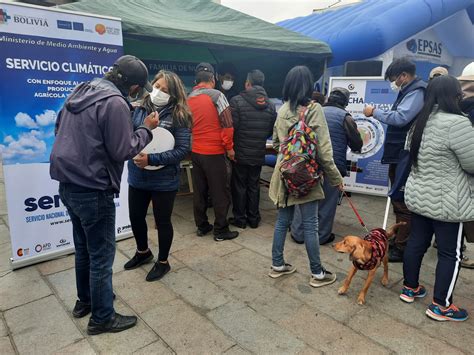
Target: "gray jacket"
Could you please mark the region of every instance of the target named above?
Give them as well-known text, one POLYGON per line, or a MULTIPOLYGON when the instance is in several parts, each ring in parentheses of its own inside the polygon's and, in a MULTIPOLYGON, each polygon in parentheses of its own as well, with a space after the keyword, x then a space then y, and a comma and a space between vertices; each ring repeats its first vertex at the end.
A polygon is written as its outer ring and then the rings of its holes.
MULTIPOLYGON (((420 149, 418 153, 418 166, 413 166, 405 187, 405 201, 407 206, 411 211, 423 216, 436 220, 449 222, 474 221, 474 128, 468 118, 460 115, 446 113, 435 109, 429 118, 423 133, 420 149)), ((407 145, 409 147, 411 135, 408 135, 407 145)))
POLYGON ((66 183, 71 183, 93 189, 119 191, 124 162, 138 154, 152 139, 152 132, 145 127, 141 126, 134 132, 132 127, 130 106, 116 86, 106 79, 95 79, 90 82, 85 82, 78 85, 66 101, 64 106, 60 112, 56 124, 56 139, 50 157, 50 174, 52 179, 66 183))

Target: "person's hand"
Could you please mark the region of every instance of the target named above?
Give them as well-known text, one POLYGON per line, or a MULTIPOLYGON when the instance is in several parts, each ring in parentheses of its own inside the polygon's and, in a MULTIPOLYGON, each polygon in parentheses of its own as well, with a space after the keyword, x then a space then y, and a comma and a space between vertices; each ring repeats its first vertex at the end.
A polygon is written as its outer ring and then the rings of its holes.
POLYGON ((227 156, 231 161, 235 161, 235 151, 232 149, 228 150, 227 151, 227 156))
POLYGON ((149 165, 148 160, 148 155, 145 153, 139 153, 138 155, 133 158, 133 162, 134 162, 136 166, 142 169, 149 165))
POLYGON ((160 121, 159 120, 159 115, 157 111, 153 112, 145 118, 143 125, 145 126, 151 130, 152 130, 157 127, 160 121))
POLYGON ((375 109, 375 107, 371 105, 366 105, 368 106, 365 106, 363 110, 363 114, 367 117, 369 117, 373 116, 373 113, 375 109))
POLYGON ((344 190, 344 183, 339 183, 341 184, 337 185, 338 190, 341 192, 345 191, 344 190))

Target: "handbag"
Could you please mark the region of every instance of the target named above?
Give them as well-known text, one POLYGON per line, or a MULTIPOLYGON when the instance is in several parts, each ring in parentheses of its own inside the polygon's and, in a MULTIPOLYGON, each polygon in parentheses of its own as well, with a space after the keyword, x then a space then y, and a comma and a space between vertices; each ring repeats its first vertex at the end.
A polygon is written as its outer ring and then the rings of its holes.
POLYGON ((412 164, 409 150, 404 149, 399 152, 399 160, 395 170, 395 176, 394 181, 388 194, 391 200, 399 202, 404 202, 404 198, 405 186, 409 175, 411 170, 412 164))

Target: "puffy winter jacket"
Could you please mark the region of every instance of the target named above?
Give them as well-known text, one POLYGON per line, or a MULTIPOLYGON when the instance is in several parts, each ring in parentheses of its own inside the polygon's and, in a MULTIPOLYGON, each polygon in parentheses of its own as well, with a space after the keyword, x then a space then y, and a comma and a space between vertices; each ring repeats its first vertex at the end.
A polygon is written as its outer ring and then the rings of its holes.
MULTIPOLYGON (((177 127, 174 123, 172 117, 172 107, 169 106, 160 111, 160 121, 159 126, 168 130, 173 134, 175 141, 175 145, 173 149, 160 153, 152 154, 148 155, 149 164, 153 166, 165 165, 160 170, 151 170, 141 169, 134 164, 132 159, 128 161, 128 183, 133 187, 139 189, 155 191, 175 191, 179 189, 180 163, 190 151, 191 147, 191 132, 189 128, 183 127, 177 127)), ((147 114, 146 110, 140 107, 135 109, 132 116, 133 126, 138 127, 142 124, 147 114)))
POLYGON ((420 215, 441 221, 454 222, 474 220, 474 128, 470 121, 467 117, 443 112, 435 109, 431 115, 424 130, 418 156, 417 167, 413 166, 405 187, 405 202, 410 210, 420 215))
POLYGON ((277 115, 274 104, 270 101, 263 87, 255 85, 252 89, 241 92, 239 95, 233 97, 230 102, 232 113, 234 132, 234 143, 235 159, 238 164, 253 165, 263 165, 265 161, 266 140, 272 134, 275 121, 277 115))

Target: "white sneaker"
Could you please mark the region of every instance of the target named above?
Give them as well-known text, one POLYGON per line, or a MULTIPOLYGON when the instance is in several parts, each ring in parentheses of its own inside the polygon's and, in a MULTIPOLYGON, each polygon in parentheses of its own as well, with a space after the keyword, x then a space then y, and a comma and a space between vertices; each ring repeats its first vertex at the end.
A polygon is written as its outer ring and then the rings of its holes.
POLYGON ((322 275, 312 275, 309 284, 313 287, 320 287, 324 286, 329 285, 335 282, 337 278, 336 275, 328 271, 323 268, 322 271, 322 275))
POLYGON ((269 274, 267 275, 270 276, 272 278, 277 278, 283 275, 294 273, 296 270, 296 268, 290 264, 286 263, 284 265, 280 266, 271 266, 271 270, 269 274))

